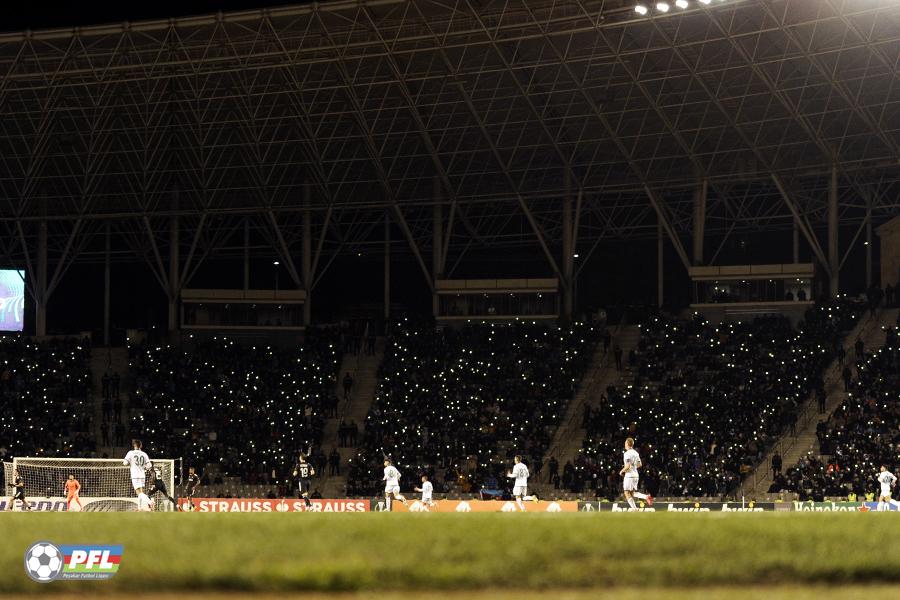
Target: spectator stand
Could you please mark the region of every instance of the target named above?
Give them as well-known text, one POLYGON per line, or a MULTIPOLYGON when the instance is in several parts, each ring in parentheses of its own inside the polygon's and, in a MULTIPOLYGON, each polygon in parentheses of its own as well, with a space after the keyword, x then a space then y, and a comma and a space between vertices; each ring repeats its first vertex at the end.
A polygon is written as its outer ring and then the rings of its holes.
POLYGON ((845 400, 844 385, 842 379, 843 366, 852 362, 853 347, 856 340, 863 340, 866 347, 876 347, 880 344, 879 337, 883 336, 882 318, 870 315, 858 307, 861 314, 853 328, 847 333, 842 342, 845 354, 843 361, 836 357, 828 368, 824 377, 824 387, 826 391, 826 401, 824 413, 819 412, 816 394, 811 394, 804 404, 800 407, 795 432, 787 431, 776 441, 765 457, 742 484, 741 493, 758 498, 777 492, 772 490, 775 477, 772 465, 772 457, 777 453, 781 458, 784 469, 788 465, 794 464, 818 448, 817 429, 822 420, 821 414, 829 415, 845 400))
POLYGON ((607 391, 607 403, 592 416, 584 449, 571 480, 573 493, 611 498, 619 496, 622 481, 618 478, 622 441, 626 434, 636 438, 639 449, 647 464, 642 478, 652 493, 677 497, 723 497, 737 485, 786 426, 828 363, 837 330, 847 328, 846 318, 852 320, 851 306, 842 304, 831 309, 823 306, 808 312, 799 330, 793 330, 785 317, 773 316, 755 319, 752 323, 722 323, 716 326, 699 317, 687 322, 654 316, 643 328, 639 350, 634 358, 635 383, 622 389, 612 386, 607 391))
POLYGON ((506 487, 505 475, 514 454, 522 454, 533 473, 539 472, 552 434, 592 354, 596 338, 592 325, 581 323, 563 328, 522 321, 504 324, 470 323, 458 328, 436 330, 432 321, 407 318, 391 326, 377 394, 366 423, 362 448, 351 467, 347 490, 352 495, 380 494, 384 454, 390 455, 404 474, 404 485, 411 488, 418 472, 429 472, 437 492, 476 493, 480 488, 506 487))
POLYGON ((135 381, 130 436, 143 438, 148 454, 184 457, 187 466, 198 466, 207 476, 209 483, 278 485, 285 494, 294 488, 290 473, 299 452, 319 449, 324 425, 324 404, 333 387, 339 362, 339 333, 334 329, 307 328, 302 343, 280 348, 269 346, 245 346, 223 337, 188 343, 182 348, 145 344, 128 348, 135 381))
POLYGON ((876 350, 864 350, 862 356, 847 359, 854 365, 855 374, 844 400, 828 418, 817 424, 815 432, 818 443, 818 452, 812 451, 785 465, 794 465, 772 484, 772 492, 786 491, 798 494, 801 500, 821 500, 827 497, 835 497, 842 500, 852 497, 863 499, 868 494, 877 494, 876 474, 881 464, 885 464, 889 470, 896 470, 900 465, 900 409, 897 392, 900 387, 900 343, 897 332, 900 322, 897 309, 885 310, 880 316, 878 334, 871 336, 865 346, 876 350))
POLYGON ((48 338, 38 341, 20 335, 0 336, 0 460, 10 460, 15 456, 54 457, 93 457, 96 449, 92 428, 89 394, 91 385, 90 366, 90 344, 88 339, 66 337, 48 338))

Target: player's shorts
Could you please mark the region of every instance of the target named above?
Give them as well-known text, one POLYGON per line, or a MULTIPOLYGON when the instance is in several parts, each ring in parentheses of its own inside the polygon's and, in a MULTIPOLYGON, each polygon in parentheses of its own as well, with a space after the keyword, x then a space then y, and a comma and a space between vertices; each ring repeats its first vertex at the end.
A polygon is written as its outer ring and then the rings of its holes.
POLYGON ((882 487, 881 490, 881 496, 890 498, 892 494, 891 488, 889 487, 882 487))
POLYGON ((635 475, 625 475, 623 482, 623 491, 637 491, 638 487, 639 477, 635 475))
POLYGON ((24 502, 26 501, 25 494, 24 490, 19 490, 14 493, 13 497, 13 501, 18 500, 24 502))
POLYGON ((422 503, 428 505, 432 505, 433 501, 431 496, 424 496, 420 499, 422 503))
POLYGON ((132 477, 132 481, 133 487, 136 490, 140 488, 144 488, 146 483, 146 477, 132 477))
POLYGON ((306 494, 310 493, 311 489, 311 480, 307 479, 300 479, 298 483, 298 489, 300 494, 306 494))
POLYGON ((390 485, 385 487, 385 494, 400 494, 400 489, 399 485, 390 485))
POLYGON ((527 494, 527 486, 514 486, 513 491, 513 496, 526 496, 527 494))

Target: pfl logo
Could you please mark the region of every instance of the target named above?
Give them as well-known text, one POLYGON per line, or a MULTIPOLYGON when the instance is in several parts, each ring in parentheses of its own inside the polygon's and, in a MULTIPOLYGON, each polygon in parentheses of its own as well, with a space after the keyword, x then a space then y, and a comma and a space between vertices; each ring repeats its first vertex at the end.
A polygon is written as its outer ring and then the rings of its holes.
POLYGON ((46 583, 59 579, 97 580, 110 578, 117 573, 123 553, 123 546, 79 545, 63 545, 57 546, 51 542, 41 541, 32 545, 25 553, 25 571, 35 582, 46 583))

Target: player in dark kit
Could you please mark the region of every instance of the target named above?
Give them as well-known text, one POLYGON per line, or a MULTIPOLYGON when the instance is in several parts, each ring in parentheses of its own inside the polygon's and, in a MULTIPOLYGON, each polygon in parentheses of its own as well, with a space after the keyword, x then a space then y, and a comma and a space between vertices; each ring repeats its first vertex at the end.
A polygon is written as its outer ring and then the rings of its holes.
POLYGON ((293 476, 298 479, 298 484, 299 492, 305 503, 306 508, 310 508, 311 504, 309 499, 309 495, 311 487, 311 477, 315 475, 315 469, 306 461, 306 457, 302 454, 299 455, 298 463, 294 469, 293 476))
POLYGON ((16 500, 20 500, 22 502, 23 510, 29 511, 31 510, 25 496, 25 482, 16 468, 14 471, 14 482, 12 486, 14 489, 14 493, 7 507, 9 511, 13 510, 16 500))
POLYGON ((152 498, 153 498, 156 493, 160 493, 171 502, 175 510, 179 510, 179 508, 176 501, 169 493, 160 469, 156 467, 150 470, 153 475, 153 479, 147 491, 147 495, 152 498))
POLYGON ((190 467, 186 481, 186 488, 190 510, 194 511, 194 504, 193 500, 199 488, 201 478, 196 472, 195 467, 190 467))

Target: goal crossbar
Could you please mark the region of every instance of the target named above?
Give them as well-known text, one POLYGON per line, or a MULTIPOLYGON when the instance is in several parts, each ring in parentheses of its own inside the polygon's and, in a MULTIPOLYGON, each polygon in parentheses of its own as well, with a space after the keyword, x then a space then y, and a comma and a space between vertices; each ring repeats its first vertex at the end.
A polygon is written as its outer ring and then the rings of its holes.
MULTIPOLYGON (((42 510, 127 511, 138 509, 138 504, 132 483, 129 466, 124 465, 122 459, 52 458, 44 457, 15 457, 11 463, 3 463, 6 502, 11 502, 14 470, 18 470, 25 483, 25 494, 30 506, 42 510), (65 481, 73 474, 80 484, 79 503, 66 503, 65 481)), ((152 467, 160 471, 161 479, 170 495, 175 496, 175 459, 151 459, 152 467)), ((160 493, 154 493, 155 510, 166 511, 176 508, 160 493)), ((148 477, 147 486, 151 483, 148 477)))

